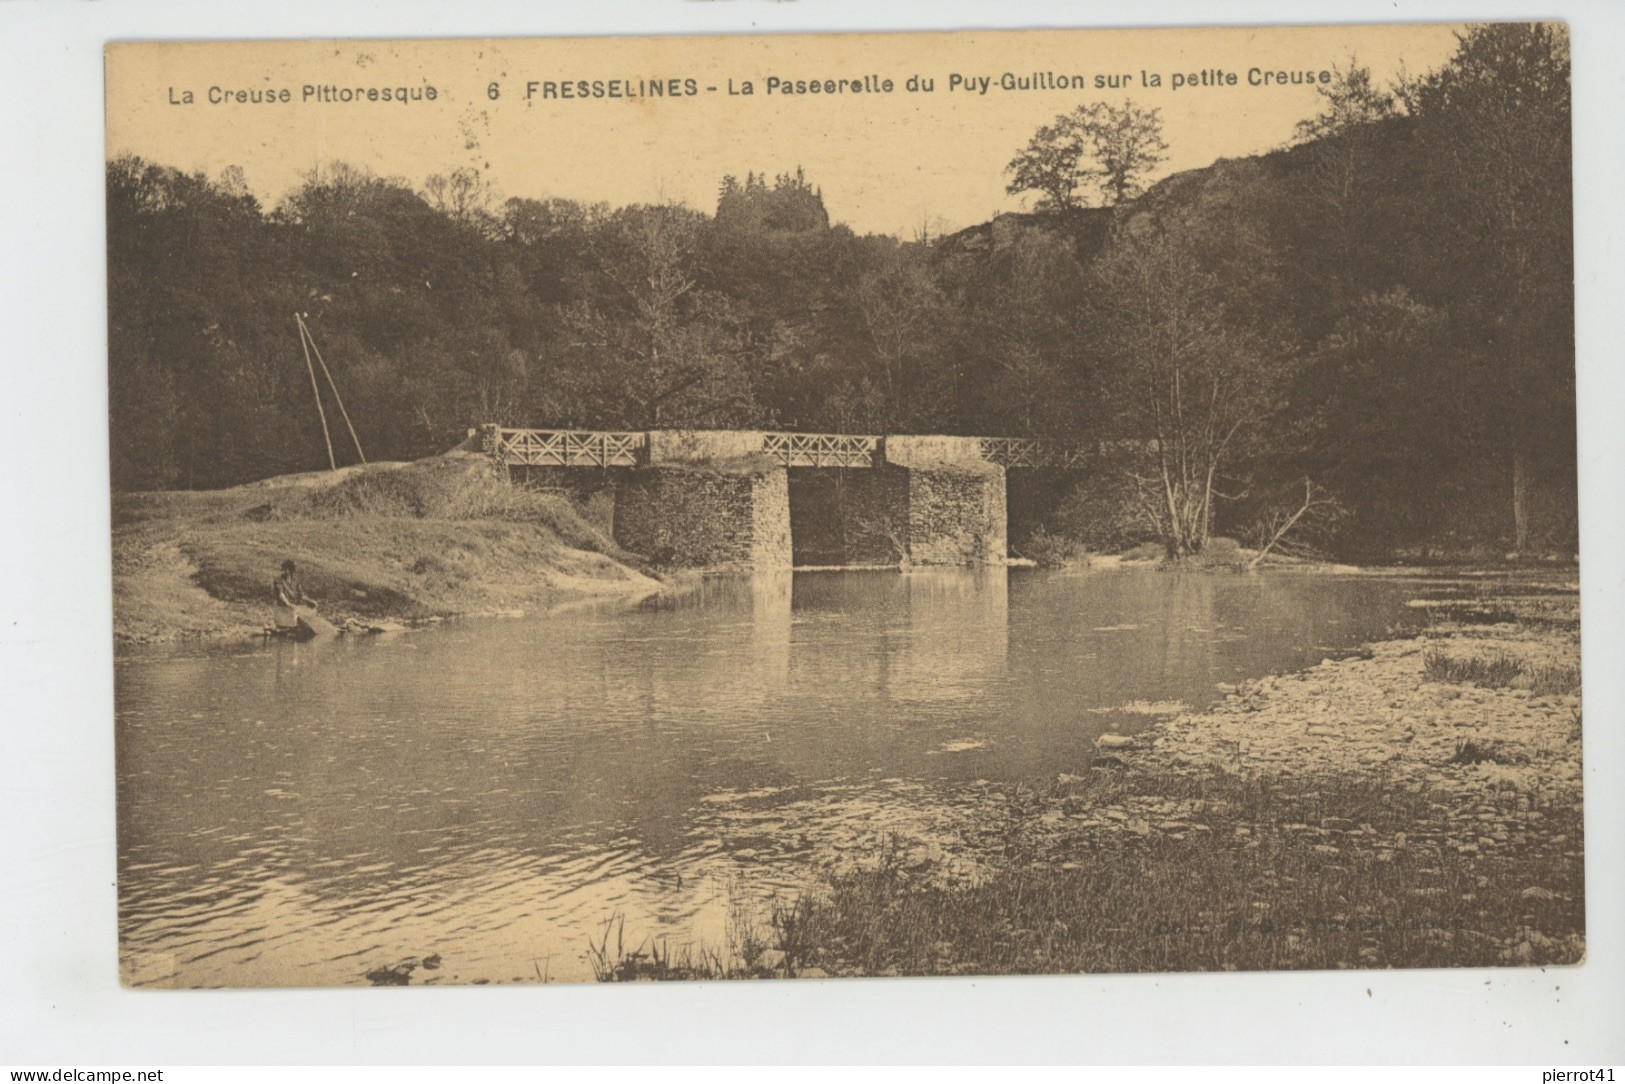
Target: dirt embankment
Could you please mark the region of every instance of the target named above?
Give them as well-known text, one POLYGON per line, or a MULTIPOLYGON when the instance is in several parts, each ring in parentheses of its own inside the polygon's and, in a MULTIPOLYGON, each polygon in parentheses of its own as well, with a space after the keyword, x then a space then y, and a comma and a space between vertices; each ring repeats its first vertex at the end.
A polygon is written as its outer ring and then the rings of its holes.
POLYGON ((638 556, 624 552, 562 497, 511 486, 483 456, 455 453, 407 464, 386 464, 278 478, 221 491, 116 494, 113 504, 114 637, 124 644, 190 637, 258 634, 274 617, 271 584, 284 560, 296 560, 304 588, 328 617, 419 621, 427 618, 532 609, 596 595, 653 593, 662 585, 638 556))

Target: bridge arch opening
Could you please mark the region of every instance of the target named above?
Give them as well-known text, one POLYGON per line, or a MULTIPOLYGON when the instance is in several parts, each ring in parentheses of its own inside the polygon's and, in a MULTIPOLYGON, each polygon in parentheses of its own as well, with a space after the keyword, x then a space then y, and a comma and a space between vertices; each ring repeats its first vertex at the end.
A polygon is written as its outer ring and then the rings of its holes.
POLYGON ((1006 512, 1009 555, 1013 557, 1029 556, 1022 551, 1027 540, 1040 530, 1053 531, 1057 529, 1057 514, 1076 482, 1077 475, 1071 471, 1055 468, 1010 467, 1006 472, 1006 512))
POLYGON ((898 566, 908 552, 908 491, 906 471, 884 467, 848 468, 788 467, 790 527, 793 565, 800 567, 857 566, 898 566))

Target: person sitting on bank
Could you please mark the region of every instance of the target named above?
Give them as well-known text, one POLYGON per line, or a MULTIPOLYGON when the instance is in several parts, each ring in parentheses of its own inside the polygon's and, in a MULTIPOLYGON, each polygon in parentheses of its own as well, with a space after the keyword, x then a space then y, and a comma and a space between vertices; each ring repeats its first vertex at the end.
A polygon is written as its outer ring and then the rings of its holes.
POLYGON ((273 587, 276 605, 278 627, 291 628, 297 624, 300 610, 314 610, 315 604, 304 592, 298 578, 296 564, 292 559, 283 562, 280 574, 276 577, 273 587))

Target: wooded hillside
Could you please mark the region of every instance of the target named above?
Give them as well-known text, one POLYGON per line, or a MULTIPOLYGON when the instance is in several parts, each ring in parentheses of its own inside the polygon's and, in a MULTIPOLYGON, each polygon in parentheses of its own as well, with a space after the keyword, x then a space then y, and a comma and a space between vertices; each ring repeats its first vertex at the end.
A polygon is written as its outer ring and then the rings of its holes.
POLYGON ((949 237, 860 236, 836 223, 841 199, 796 172, 721 179, 715 210, 501 198, 470 170, 410 183, 333 163, 270 208, 255 200, 237 169, 207 178, 130 157, 108 163, 109 341, 113 486, 123 490, 214 487, 327 465, 294 313, 304 313, 371 459, 410 459, 446 450, 479 422, 582 428, 721 427, 819 431, 1040 435, 1081 442, 1156 441, 1160 463, 1109 464, 1057 514, 1055 527, 1093 539, 1180 536, 1179 552, 1197 551, 1210 532, 1248 534, 1312 488, 1340 512, 1315 527, 1320 545, 1347 555, 1572 547, 1575 532, 1574 363, 1568 52, 1563 31, 1538 25, 1475 28, 1446 67, 1387 94, 1350 69, 1290 147, 1169 177, 1119 205, 1007 216, 949 237))

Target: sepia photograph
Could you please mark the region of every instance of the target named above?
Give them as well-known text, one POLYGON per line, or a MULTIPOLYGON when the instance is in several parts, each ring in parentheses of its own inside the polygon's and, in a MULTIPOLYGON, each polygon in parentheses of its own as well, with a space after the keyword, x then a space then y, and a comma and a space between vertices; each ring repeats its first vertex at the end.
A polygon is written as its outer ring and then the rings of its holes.
POLYGON ((701 980, 1568 967, 1587 960, 1570 29, 1562 21, 1434 24, 546 38, 111 42, 105 49, 106 328, 119 981, 132 988, 447 986, 701 980))

